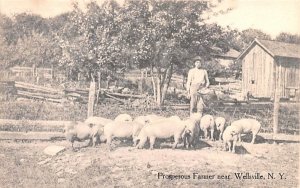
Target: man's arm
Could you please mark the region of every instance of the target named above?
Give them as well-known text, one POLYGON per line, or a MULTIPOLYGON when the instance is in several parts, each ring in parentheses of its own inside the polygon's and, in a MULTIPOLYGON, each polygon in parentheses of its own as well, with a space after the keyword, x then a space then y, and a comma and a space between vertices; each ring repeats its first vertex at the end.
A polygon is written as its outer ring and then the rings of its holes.
POLYGON ((186 88, 188 92, 188 94, 189 94, 191 82, 192 80, 192 70, 189 70, 188 75, 186 86, 186 88))
POLYGON ((206 70, 205 71, 205 75, 206 87, 208 87, 210 83, 209 84, 208 74, 206 70))

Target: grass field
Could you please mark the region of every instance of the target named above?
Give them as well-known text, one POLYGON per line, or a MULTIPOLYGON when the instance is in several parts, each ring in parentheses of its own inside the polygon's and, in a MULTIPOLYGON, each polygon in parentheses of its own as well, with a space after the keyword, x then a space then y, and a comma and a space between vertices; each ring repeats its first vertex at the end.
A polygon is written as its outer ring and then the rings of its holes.
MULTIPOLYGON (((10 102, 2 102, 0 106, 0 119, 31 120, 40 120, 71 121, 75 120, 84 121, 87 116, 87 105, 78 103, 74 104, 56 104, 47 102, 31 101, 14 101, 10 102)), ((206 109, 205 113, 208 114, 225 117, 227 121, 231 121, 246 117, 247 118, 255 118, 261 122, 265 132, 272 132, 272 118, 273 106, 269 104, 265 104, 261 105, 224 106, 212 106, 206 109)), ((136 109, 128 108, 127 106, 114 103, 103 103, 100 105, 96 106, 94 112, 95 116, 99 116, 111 119, 113 119, 118 115, 125 112, 133 117, 149 114, 155 114, 163 116, 168 116, 177 115, 181 118, 187 118, 189 114, 188 110, 176 110, 171 108, 157 109, 136 109)), ((288 134, 299 134, 299 108, 295 105, 290 106, 282 105, 280 109, 279 118, 279 124, 280 132, 288 134)))

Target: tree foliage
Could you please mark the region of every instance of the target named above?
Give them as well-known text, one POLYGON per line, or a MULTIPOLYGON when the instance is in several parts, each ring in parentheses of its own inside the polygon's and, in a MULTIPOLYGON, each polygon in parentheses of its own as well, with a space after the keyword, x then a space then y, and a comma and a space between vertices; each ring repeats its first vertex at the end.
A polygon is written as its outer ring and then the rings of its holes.
POLYGON ((256 29, 245 29, 247 30, 243 30, 241 34, 243 42, 244 41, 248 46, 255 38, 260 39, 271 40, 271 36, 267 34, 260 30, 256 29))
POLYGON ((275 40, 283 42, 290 43, 300 44, 300 35, 295 35, 283 32, 281 33, 277 36, 275 40))
POLYGON ((185 75, 193 65, 191 59, 198 54, 205 59, 205 67, 208 71, 210 77, 217 75, 222 69, 212 58, 212 54, 225 53, 231 48, 241 51, 245 45, 256 38, 270 39, 268 35, 258 30, 249 29, 242 32, 228 28, 223 28, 216 24, 206 24, 202 17, 203 13, 211 8, 203 1, 176 1, 144 0, 140 1, 132 0, 126 0, 122 6, 113 0, 107 0, 100 5, 93 1, 87 4, 86 11, 82 11, 75 2, 71 12, 47 19, 41 17, 37 15, 24 13, 16 15, 12 18, 1 15, 0 24, 0 44, 4 44, 3 51, 6 55, 0 60, 10 66, 17 64, 44 66, 54 65, 72 74, 80 73, 88 80, 97 79, 100 72, 102 80, 109 77, 116 77, 124 71, 139 68, 146 68, 152 73, 153 89, 155 99, 158 105, 162 104, 173 73, 185 75))

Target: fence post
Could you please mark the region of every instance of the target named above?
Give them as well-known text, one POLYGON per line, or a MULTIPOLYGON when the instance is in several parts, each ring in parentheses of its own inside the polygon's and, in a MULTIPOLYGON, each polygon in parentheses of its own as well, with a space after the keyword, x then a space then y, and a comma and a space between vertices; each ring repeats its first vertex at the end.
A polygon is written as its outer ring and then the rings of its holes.
POLYGON ((53 82, 54 76, 54 65, 52 63, 51 68, 51 79, 53 82))
POLYGON ((87 113, 88 117, 89 117, 93 116, 94 112, 95 95, 96 93, 96 83, 95 81, 91 81, 89 91, 88 109, 88 115, 87 113))
POLYGON ((96 107, 98 105, 99 101, 100 94, 101 90, 101 72, 99 71, 97 72, 98 76, 98 85, 97 92, 96 103, 96 107))
POLYGON ((141 73, 141 78, 140 76, 138 87, 139 93, 143 94, 144 91, 143 91, 145 79, 144 78, 144 70, 142 70, 141 73))
POLYGON ((278 91, 275 91, 274 105, 273 118, 273 132, 274 136, 273 136, 274 138, 275 134, 278 134, 278 122, 279 110, 280 104, 279 100, 280 102, 280 97, 278 93, 278 91))
POLYGON ((274 101, 273 118, 273 138, 275 144, 276 142, 276 136, 278 133, 278 120, 280 104, 280 84, 281 80, 280 78, 281 68, 281 64, 278 64, 275 71, 276 71, 275 74, 274 97, 274 101))

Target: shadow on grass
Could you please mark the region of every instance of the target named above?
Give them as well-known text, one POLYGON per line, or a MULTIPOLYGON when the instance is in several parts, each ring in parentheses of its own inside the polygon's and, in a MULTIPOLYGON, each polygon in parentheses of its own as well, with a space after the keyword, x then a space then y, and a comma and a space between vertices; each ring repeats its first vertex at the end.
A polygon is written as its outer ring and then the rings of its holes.
POLYGON ((240 146, 236 146, 235 151, 236 154, 244 155, 245 154, 250 154, 245 148, 245 146, 244 148, 241 144, 240 146))
MULTIPOLYGON (((277 140, 271 139, 266 139, 263 137, 259 135, 257 135, 255 141, 254 145, 255 144, 262 144, 264 143, 273 144, 275 140, 277 144, 282 143, 300 143, 300 141, 290 140, 281 140, 275 139, 277 140)), ((252 139, 252 134, 246 134, 241 137, 242 141, 247 143, 251 143, 252 139)))

